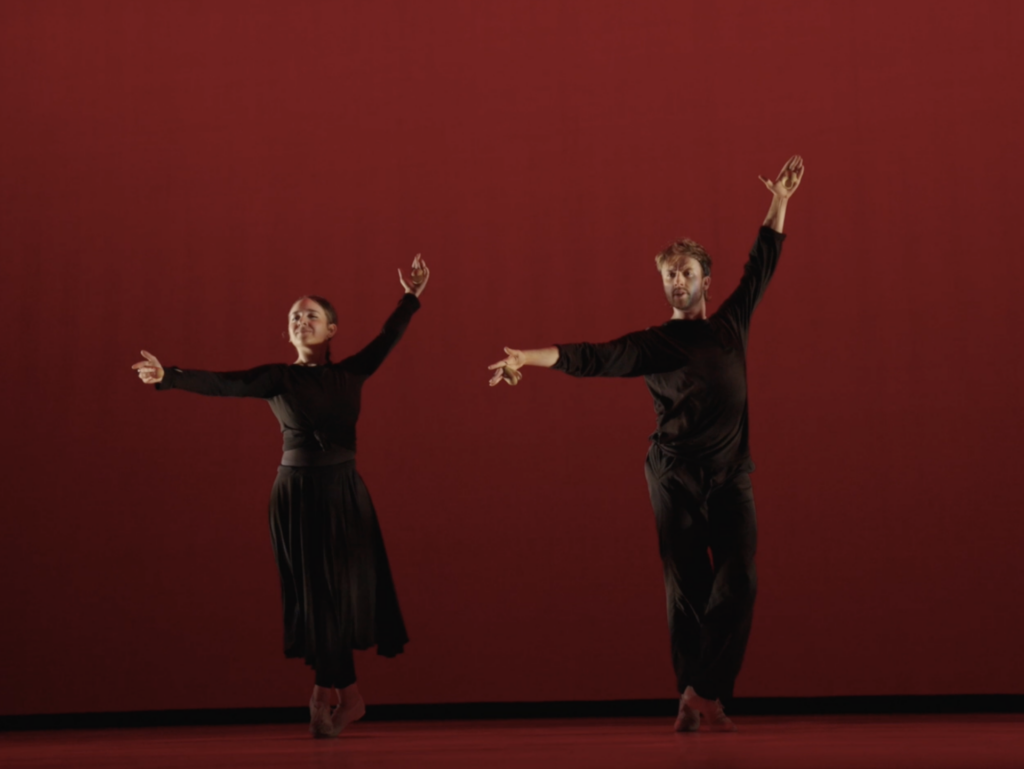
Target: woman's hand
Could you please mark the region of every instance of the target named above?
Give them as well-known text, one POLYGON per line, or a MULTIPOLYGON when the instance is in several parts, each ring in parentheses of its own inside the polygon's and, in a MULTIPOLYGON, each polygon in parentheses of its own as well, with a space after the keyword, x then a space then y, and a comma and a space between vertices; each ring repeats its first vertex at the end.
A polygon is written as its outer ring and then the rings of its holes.
POLYGON ((773 194, 777 199, 786 200, 795 192, 802 178, 804 169, 802 156, 794 155, 786 163, 774 183, 761 176, 758 177, 773 194))
POLYGON ((488 384, 493 387, 503 381, 514 387, 524 377, 520 370, 526 363, 526 356, 523 351, 505 347, 504 351, 508 354, 506 358, 487 367, 494 372, 488 384))
POLYGON ((141 381, 146 384, 155 384, 160 382, 164 377, 164 369, 161 365, 156 357, 144 350, 140 351, 145 360, 132 364, 132 369, 136 370, 141 381))
POLYGON ((430 272, 420 254, 417 254, 413 260, 410 278, 408 284, 403 276, 401 269, 398 270, 401 285, 406 293, 410 293, 418 298, 424 289, 429 279, 430 272))

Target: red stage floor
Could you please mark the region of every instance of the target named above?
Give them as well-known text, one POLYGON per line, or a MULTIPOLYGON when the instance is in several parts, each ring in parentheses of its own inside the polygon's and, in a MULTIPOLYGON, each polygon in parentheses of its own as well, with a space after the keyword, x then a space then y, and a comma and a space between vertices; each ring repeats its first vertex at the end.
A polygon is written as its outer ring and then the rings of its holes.
POLYGON ((665 719, 607 719, 444 722, 393 722, 357 724, 338 740, 312 740, 301 725, 111 729, 89 731, 13 732, 0 735, 0 765, 3 769, 61 767, 144 767, 151 769, 226 767, 337 767, 341 769, 428 769, 444 767, 528 768, 605 767, 619 769, 847 769, 851 767, 957 769, 1021 769, 1024 765, 1024 716, 1019 715, 973 716, 918 716, 741 718, 739 734, 674 734, 665 719))

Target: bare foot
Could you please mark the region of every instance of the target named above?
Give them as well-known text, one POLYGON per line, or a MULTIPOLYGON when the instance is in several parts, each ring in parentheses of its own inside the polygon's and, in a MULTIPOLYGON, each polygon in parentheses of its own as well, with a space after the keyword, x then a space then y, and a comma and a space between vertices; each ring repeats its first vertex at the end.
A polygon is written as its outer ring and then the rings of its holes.
POLYGON ((338 730, 333 723, 329 699, 331 690, 315 687, 309 703, 310 713, 310 725, 309 730, 314 738, 332 738, 337 736, 338 730), (322 696, 326 692, 326 699, 322 696))
POLYGON ((727 717, 719 700, 709 700, 697 695, 692 687, 688 687, 681 698, 681 712, 684 705, 700 714, 711 731, 728 732, 736 732, 737 728, 733 721, 727 717))
POLYGON ((334 710, 331 719, 336 732, 340 732, 350 724, 361 719, 366 713, 365 704, 355 683, 339 691, 340 703, 334 710))
MULTIPOLYGON (((678 713, 674 728, 675 732, 695 732, 699 730, 700 722, 700 713, 692 708, 686 701, 684 696, 681 695, 678 713)), ((692 688, 688 687, 687 691, 692 693, 692 688)))

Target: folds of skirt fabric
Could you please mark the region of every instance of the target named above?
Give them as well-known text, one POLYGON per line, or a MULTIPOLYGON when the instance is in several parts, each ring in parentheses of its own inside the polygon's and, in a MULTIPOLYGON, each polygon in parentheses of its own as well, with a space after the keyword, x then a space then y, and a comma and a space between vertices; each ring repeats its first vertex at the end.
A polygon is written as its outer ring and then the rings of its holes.
POLYGON ((269 521, 273 548, 280 575, 284 625, 285 656, 302 658, 312 666, 326 655, 377 646, 379 655, 393 656, 401 652, 408 639, 402 618, 378 520, 369 494, 352 461, 325 467, 279 467, 269 506, 269 521))

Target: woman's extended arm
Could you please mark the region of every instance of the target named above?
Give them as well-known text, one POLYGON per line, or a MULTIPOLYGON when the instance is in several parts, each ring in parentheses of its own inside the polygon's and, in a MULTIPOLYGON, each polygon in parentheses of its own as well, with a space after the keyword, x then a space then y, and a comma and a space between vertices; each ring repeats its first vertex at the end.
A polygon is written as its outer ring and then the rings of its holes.
POLYGON ((156 385, 157 390, 178 389, 210 396, 270 398, 283 392, 283 365, 266 365, 243 371, 227 372, 218 372, 164 368, 156 357, 142 350, 144 360, 132 365, 142 382, 156 385))

